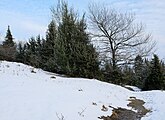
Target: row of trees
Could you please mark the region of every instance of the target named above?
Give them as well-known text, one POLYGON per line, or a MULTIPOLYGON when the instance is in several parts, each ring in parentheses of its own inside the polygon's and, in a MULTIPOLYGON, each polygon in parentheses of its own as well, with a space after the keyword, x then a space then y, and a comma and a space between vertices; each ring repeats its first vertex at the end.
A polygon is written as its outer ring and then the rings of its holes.
POLYGON ((118 83, 136 86, 142 89, 143 90, 163 89, 165 89, 165 66, 163 61, 159 60, 158 56, 154 54, 152 59, 150 60, 146 59, 142 59, 142 58, 140 55, 136 56, 132 65, 125 65, 125 66, 120 68, 116 74, 108 74, 109 73, 111 73, 113 68, 112 69, 113 65, 109 66, 111 64, 107 64, 106 68, 103 73, 105 78, 104 79, 108 81, 106 82, 116 82, 118 83), (118 81, 114 81, 114 75, 115 75, 116 79, 118 81))
POLYGON ((52 10, 54 17, 53 19, 48 26, 48 29, 46 33, 46 38, 44 39, 39 36, 36 38, 31 38, 28 43, 27 43, 22 46, 22 44, 19 44, 18 48, 19 52, 17 54, 16 59, 17 61, 32 65, 36 67, 39 67, 49 71, 67 75, 70 76, 94 78, 99 75, 99 64, 98 55, 90 41, 89 35, 85 32, 87 27, 85 22, 85 18, 84 14, 81 19, 74 13, 73 9, 68 9, 68 7, 66 3, 62 3, 62 6, 60 6, 56 9, 52 10))
POLYGON ((27 43, 20 43, 17 45, 13 42, 13 38, 11 34, 10 28, 8 26, 7 34, 3 43, 0 47, 0 55, 1 59, 10 60, 20 62, 27 64, 53 72, 64 74, 68 76, 78 77, 95 78, 108 82, 119 84, 128 84, 137 86, 145 90, 158 89, 165 89, 164 78, 164 63, 160 61, 157 55, 154 55, 152 60, 143 59, 151 52, 155 45, 150 38, 150 35, 145 35, 143 26, 140 24, 134 24, 134 18, 131 14, 127 14, 119 13, 113 9, 109 9, 104 6, 101 7, 94 4, 89 7, 89 13, 90 25, 92 29, 91 33, 87 32, 87 26, 85 18, 85 13, 81 18, 74 12, 73 8, 69 9, 67 4, 64 2, 58 4, 56 8, 52 9, 53 18, 48 27, 45 38, 41 38, 40 36, 30 38, 27 43), (99 45, 96 48, 96 42, 99 45))

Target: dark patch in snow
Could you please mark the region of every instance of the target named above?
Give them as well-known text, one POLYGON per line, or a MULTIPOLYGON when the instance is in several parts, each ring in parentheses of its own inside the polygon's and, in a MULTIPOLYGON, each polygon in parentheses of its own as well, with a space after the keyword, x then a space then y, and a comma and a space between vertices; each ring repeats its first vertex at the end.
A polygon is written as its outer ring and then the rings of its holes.
POLYGON ((123 108, 115 108, 111 106, 108 106, 112 108, 113 108, 112 113, 112 115, 110 116, 104 116, 98 117, 99 119, 108 120, 141 120, 141 118, 149 112, 151 112, 151 111, 147 109, 143 106, 145 102, 143 100, 137 99, 135 98, 137 97, 130 97, 129 101, 131 102, 126 106, 131 107, 136 110, 137 110, 137 112, 123 108))

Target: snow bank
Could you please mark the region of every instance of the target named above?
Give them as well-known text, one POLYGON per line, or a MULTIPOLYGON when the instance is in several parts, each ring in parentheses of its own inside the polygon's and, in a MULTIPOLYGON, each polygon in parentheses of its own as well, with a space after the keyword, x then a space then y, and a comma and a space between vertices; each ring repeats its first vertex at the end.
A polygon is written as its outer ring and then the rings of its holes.
POLYGON ((127 108, 132 109, 127 107, 129 97, 136 97, 145 101, 146 102, 145 106, 151 109, 152 113, 149 114, 142 119, 145 120, 164 120, 163 116, 165 109, 165 92, 161 91, 139 92, 133 92, 126 89, 120 86, 115 85, 106 83, 93 79, 73 78, 69 78, 61 77, 55 74, 46 72, 40 69, 38 69, 19 63, 9 62, 5 61, 1 61, 0 64, 0 120, 57 120, 63 117, 66 120, 97 120, 99 116, 106 115, 111 115, 113 109, 107 106, 127 108), (108 111, 101 111, 103 105, 108 107, 108 111))

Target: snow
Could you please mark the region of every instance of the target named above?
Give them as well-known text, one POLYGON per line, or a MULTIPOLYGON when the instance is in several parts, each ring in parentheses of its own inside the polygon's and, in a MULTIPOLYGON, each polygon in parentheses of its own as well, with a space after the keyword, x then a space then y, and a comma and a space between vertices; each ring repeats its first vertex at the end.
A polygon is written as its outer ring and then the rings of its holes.
POLYGON ((129 88, 136 92, 140 92, 141 90, 141 89, 135 86, 126 85, 123 87, 129 88))
POLYGON ((63 116, 65 120, 99 120, 98 117, 105 115, 111 115, 113 109, 107 106, 120 107, 130 109, 132 108, 127 107, 129 97, 135 97, 141 99, 145 101, 145 107, 152 110, 152 112, 143 117, 142 120, 164 120, 165 102, 165 92, 163 91, 134 92, 119 86, 102 82, 94 79, 74 78, 70 78, 62 77, 59 75, 51 73, 19 63, 3 61, 0 62, 0 120, 58 120, 62 119, 63 116), (107 112, 101 110, 101 109, 103 105, 109 108, 107 112), (53 75, 56 78, 52 78, 53 75), (31 72, 32 70, 36 73, 31 72))

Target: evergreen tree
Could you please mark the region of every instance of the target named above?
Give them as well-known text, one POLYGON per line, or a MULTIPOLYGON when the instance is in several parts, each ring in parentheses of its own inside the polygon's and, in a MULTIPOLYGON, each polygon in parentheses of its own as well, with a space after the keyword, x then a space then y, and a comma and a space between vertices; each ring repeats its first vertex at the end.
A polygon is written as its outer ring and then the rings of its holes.
POLYGON ((54 20, 52 20, 48 26, 48 29, 46 35, 45 47, 46 51, 45 58, 46 56, 48 60, 51 56, 52 58, 54 54, 54 47, 57 36, 57 31, 56 24, 54 20))
POLYGON ((25 49, 23 48, 25 48, 21 42, 20 43, 19 41, 17 50, 16 55, 16 61, 19 62, 25 63, 25 59, 24 61, 25 57, 25 49))
POLYGON ((143 60, 141 56, 139 55, 137 56, 136 56, 134 64, 134 69, 135 75, 134 79, 135 78, 133 82, 133 85, 138 87, 141 88, 143 87, 144 81, 143 75, 144 73, 143 74, 144 69, 143 60))
POLYGON ((164 80, 163 75, 163 73, 161 63, 157 55, 154 55, 154 58, 151 60, 150 65, 150 73, 146 81, 145 82, 144 90, 158 90, 163 89, 163 78, 164 80))
POLYGON ((104 63, 103 67, 101 71, 103 75, 103 81, 112 83, 117 84, 121 84, 125 82, 126 80, 126 76, 124 76, 123 77, 121 68, 117 68, 114 70, 111 62, 107 61, 105 61, 105 65, 104 63))
POLYGON ((37 62, 36 66, 40 68, 42 68, 42 66, 44 63, 43 62, 42 55, 43 51, 42 53, 43 47, 42 43, 43 45, 43 37, 42 40, 39 34, 36 38, 35 42, 36 41, 35 55, 37 62))
POLYGON ((46 33, 46 39, 41 39, 39 35, 36 39, 33 37, 23 46, 19 43, 17 54, 17 60, 33 66, 43 68, 41 69, 47 70, 52 72, 56 72, 68 75, 69 76, 85 77, 90 78, 96 78, 100 75, 99 68, 99 64, 98 55, 94 47, 90 42, 90 38, 86 31, 87 25, 86 27, 85 14, 80 20, 78 17, 74 12, 73 9, 68 9, 68 7, 66 3, 62 2, 61 6, 60 4, 60 9, 58 8, 59 11, 57 12, 56 17, 58 16, 59 22, 56 18, 56 21, 52 20, 48 26, 48 29, 46 33))
POLYGON ((43 66, 42 67, 43 62, 42 59, 43 43, 43 38, 42 40, 39 34, 36 38, 32 37, 29 40, 29 42, 27 42, 23 44, 24 43, 19 43, 18 46, 16 56, 16 61, 19 62, 20 62, 31 65, 33 66, 42 68, 43 66))
POLYGON ((112 81, 111 77, 113 68, 112 70, 112 64, 107 61, 105 61, 105 63, 102 68, 101 71, 103 75, 103 81, 107 82, 111 82, 112 81))
POLYGON ((8 26, 7 32, 6 35, 4 43, 3 41, 3 46, 9 47, 13 47, 15 45, 13 39, 10 29, 10 26, 8 26))
POLYGON ((126 85, 135 85, 135 74, 132 67, 127 65, 126 64, 123 68, 122 73, 123 74, 122 77, 122 81, 121 82, 126 85))
POLYGON ((143 83, 142 89, 141 87, 139 87, 143 90, 147 89, 146 88, 146 84, 148 80, 148 76, 149 76, 151 72, 150 68, 151 70, 151 65, 149 60, 146 58, 145 57, 143 64, 142 78, 143 80, 142 79, 143 83))
POLYGON ((80 21, 74 12, 73 9, 68 9, 68 8, 67 4, 63 2, 60 6, 61 6, 58 10, 60 9, 60 12, 53 13, 58 17, 59 21, 58 26, 58 35, 57 40, 55 46, 55 53, 58 69, 60 73, 66 74, 70 76, 75 76, 92 78, 97 76, 96 75, 98 74, 99 64, 97 57, 98 57, 96 52, 94 48, 90 43, 89 37, 85 30, 86 30, 86 24, 84 19, 84 15, 80 21))
POLYGON ((5 41, 4 41, 2 46, 0 48, 0 52, 3 59, 3 60, 14 61, 15 59, 16 50, 16 46, 13 40, 12 34, 11 33, 9 25, 8 27, 5 39, 5 41))
POLYGON ((55 44, 57 37, 57 29, 56 24, 54 20, 52 20, 48 26, 48 29, 46 35, 46 39, 43 43, 42 58, 42 62, 43 60, 44 64, 43 68, 46 70, 54 72, 57 72, 56 62, 55 57, 55 52, 54 54, 55 50, 54 46, 55 48, 55 44))
POLYGON ((165 91, 165 64, 162 60, 161 63, 163 75, 163 88, 165 91))

